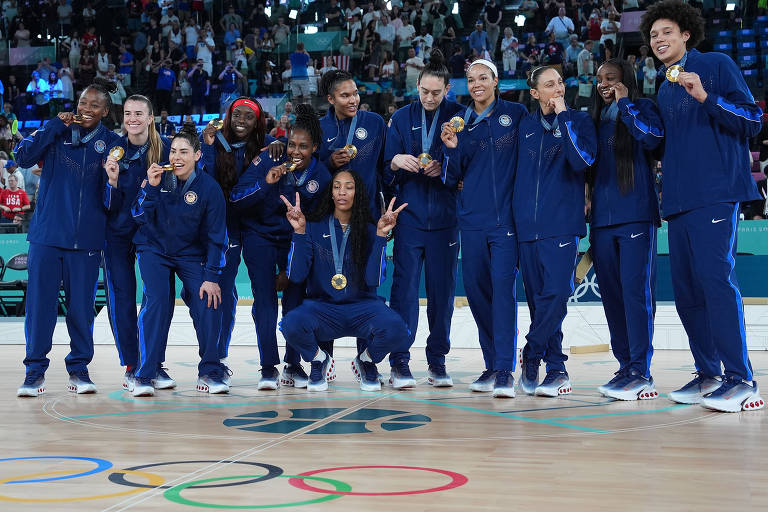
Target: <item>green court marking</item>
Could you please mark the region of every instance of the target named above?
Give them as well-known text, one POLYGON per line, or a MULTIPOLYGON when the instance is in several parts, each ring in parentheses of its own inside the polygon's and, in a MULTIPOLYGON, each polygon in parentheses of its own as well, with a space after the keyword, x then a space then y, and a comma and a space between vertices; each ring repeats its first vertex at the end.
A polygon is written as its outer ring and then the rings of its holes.
POLYGON ((632 415, 656 413, 661 412, 688 407, 691 405, 681 404, 676 404, 665 408, 644 410, 630 411, 625 411, 610 413, 597 414, 577 416, 554 418, 551 420, 560 421, 570 421, 584 419, 588 419, 604 417, 612 417, 632 415))

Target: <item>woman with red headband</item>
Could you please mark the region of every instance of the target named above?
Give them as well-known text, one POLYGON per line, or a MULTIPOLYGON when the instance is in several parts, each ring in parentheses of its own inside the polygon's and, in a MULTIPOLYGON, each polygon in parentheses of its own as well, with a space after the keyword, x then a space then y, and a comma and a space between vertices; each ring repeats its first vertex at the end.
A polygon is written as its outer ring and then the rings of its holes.
MULTIPOLYGON (((283 144, 266 134, 264 111, 258 101, 241 96, 231 104, 227 110, 223 125, 219 130, 213 120, 203 131, 202 160, 207 172, 211 172, 221 187, 225 197, 229 196, 242 174, 265 147, 265 143, 269 144, 270 154, 277 156, 283 153, 283 144)), ((241 258, 241 234, 239 213, 227 205, 227 234, 229 243, 226 256, 226 265, 222 273, 219 283, 222 295, 222 321, 218 343, 220 361, 225 364, 235 316, 235 310, 238 298, 235 281, 241 258)))

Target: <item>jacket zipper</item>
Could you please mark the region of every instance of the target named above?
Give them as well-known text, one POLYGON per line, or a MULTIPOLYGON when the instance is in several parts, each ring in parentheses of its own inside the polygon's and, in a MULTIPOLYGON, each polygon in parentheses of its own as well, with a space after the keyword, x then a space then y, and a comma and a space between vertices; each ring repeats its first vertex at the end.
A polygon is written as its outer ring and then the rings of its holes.
POLYGON ((76 229, 76 236, 74 245, 74 249, 78 249, 78 238, 80 230, 80 223, 82 207, 83 193, 83 185, 85 181, 86 166, 87 146, 83 144, 83 153, 82 174, 80 184, 79 194, 78 211, 76 229))
MULTIPOLYGON (((538 158, 538 164, 536 174, 536 192, 535 196, 534 219, 534 226, 538 228, 537 220, 538 208, 539 193, 540 185, 540 175, 541 163, 543 148, 543 143, 545 132, 542 132, 540 143, 540 148, 538 158)), ((535 238, 538 239, 540 234, 537 232, 535 238)))

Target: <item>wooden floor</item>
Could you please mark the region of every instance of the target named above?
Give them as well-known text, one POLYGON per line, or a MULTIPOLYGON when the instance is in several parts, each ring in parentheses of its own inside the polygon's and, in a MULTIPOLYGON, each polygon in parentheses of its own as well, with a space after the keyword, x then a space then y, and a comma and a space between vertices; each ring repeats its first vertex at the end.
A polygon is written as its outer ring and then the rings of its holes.
MULTIPOLYGON (((414 352, 413 370, 420 383, 415 390, 398 392, 386 387, 379 393, 361 393, 349 369, 352 349, 339 349, 336 360, 340 377, 326 394, 284 388, 276 392, 257 392, 258 354, 255 347, 234 347, 229 361, 234 371, 232 393, 223 397, 195 393, 196 351, 193 347, 169 347, 167 358, 171 375, 179 381, 179 388, 139 400, 120 390, 121 376, 114 347, 98 346, 90 374, 99 387, 97 395, 76 396, 65 391, 66 376, 63 363, 67 347, 54 346, 47 378, 48 393, 36 399, 16 399, 15 390, 22 380, 23 345, 0 345, 0 374, 4 392, 0 394, 0 511, 139 510, 251 509, 282 508, 310 511, 654 510, 768 510, 768 412, 718 414, 693 406, 674 405, 663 395, 690 379, 691 357, 686 351, 657 351, 652 369, 662 398, 643 402, 613 402, 600 396, 594 388, 611 378, 616 365, 609 353, 572 355, 568 365, 574 387, 572 395, 556 399, 521 396, 507 401, 468 391, 466 386, 482 369, 480 350, 453 350, 447 363, 457 386, 440 390, 427 386, 422 351, 414 352)), ((750 354, 757 374, 768 387, 768 351, 750 354)))

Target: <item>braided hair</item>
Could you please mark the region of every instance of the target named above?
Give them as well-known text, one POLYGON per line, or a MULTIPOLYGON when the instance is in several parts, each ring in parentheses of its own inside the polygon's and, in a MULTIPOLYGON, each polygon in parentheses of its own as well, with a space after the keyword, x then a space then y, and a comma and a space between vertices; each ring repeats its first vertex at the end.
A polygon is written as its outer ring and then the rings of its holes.
POLYGON ((319 222, 325 220, 329 215, 333 215, 335 210, 335 204, 333 200, 333 184, 339 174, 346 173, 351 175, 355 184, 355 191, 350 220, 350 232, 348 242, 352 248, 352 259, 360 279, 364 278, 368 246, 368 226, 373 222, 367 200, 368 196, 361 176, 355 171, 347 169, 340 169, 334 173, 330 182, 313 211, 306 217, 309 222, 319 222))
POLYGON ((316 113, 311 105, 304 103, 295 106, 296 119, 294 123, 292 131, 301 130, 305 131, 310 137, 313 143, 319 147, 322 142, 322 132, 319 120, 316 113))

